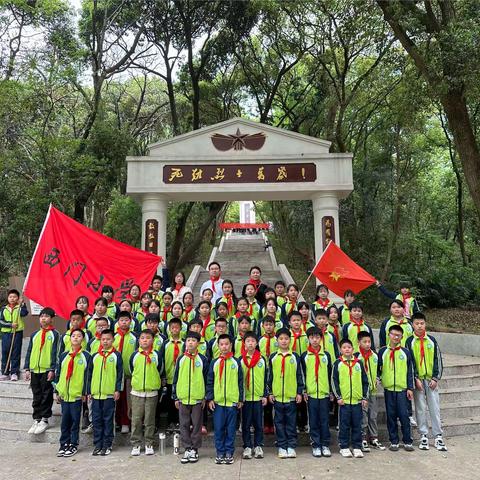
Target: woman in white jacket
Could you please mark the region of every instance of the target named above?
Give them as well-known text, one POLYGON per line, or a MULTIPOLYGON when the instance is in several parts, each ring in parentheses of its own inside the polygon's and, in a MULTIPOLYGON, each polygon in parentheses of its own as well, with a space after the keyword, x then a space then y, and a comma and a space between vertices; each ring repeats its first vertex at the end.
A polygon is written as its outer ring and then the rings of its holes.
POLYGON ((183 272, 177 272, 174 277, 175 286, 169 288, 166 290, 171 292, 173 296, 173 302, 178 301, 183 304, 183 297, 187 291, 191 293, 191 289, 185 285, 186 281, 185 276, 183 272))

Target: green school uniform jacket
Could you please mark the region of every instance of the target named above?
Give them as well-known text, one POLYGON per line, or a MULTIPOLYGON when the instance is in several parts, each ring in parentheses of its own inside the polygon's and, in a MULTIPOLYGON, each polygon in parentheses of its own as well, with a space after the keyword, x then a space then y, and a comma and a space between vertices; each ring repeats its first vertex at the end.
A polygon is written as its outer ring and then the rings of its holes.
POLYGON ((383 321, 380 327, 379 334, 379 342, 382 347, 387 345, 388 341, 387 336, 388 338, 389 328, 394 325, 397 325, 401 327, 403 331, 403 336, 401 341, 401 345, 403 348, 406 344, 407 339, 413 335, 413 328, 410 322, 404 317, 401 322, 398 321, 391 316, 383 321))
POLYGON ((303 375, 305 383, 305 391, 310 398, 321 399, 329 396, 331 389, 330 383, 332 366, 330 353, 320 350, 319 355, 320 362, 318 372, 318 378, 315 374, 316 355, 308 351, 303 353, 301 357, 301 363, 303 375))
POLYGON ((343 356, 334 362, 332 369, 332 389, 337 400, 343 399, 345 403, 350 405, 357 404, 363 400, 368 399, 369 387, 369 382, 365 370, 361 361, 354 357, 348 361, 343 356), (351 375, 349 366, 351 368, 351 375))
POLYGON ((132 354, 129 362, 130 364, 130 372, 132 372, 132 381, 131 379, 132 390, 139 392, 151 392, 160 390, 161 384, 162 362, 159 351, 152 350, 149 355, 150 361, 148 363, 146 356, 140 353, 144 350, 140 348, 132 354))
POLYGON ((119 310, 118 306, 115 302, 111 302, 107 307, 107 311, 106 313, 107 317, 112 321, 110 322, 114 322, 116 321, 119 310))
POLYGON ((220 380, 220 373, 221 357, 211 361, 207 378, 207 392, 206 397, 207 401, 213 400, 218 404, 222 406, 229 407, 235 406, 239 402, 244 402, 243 371, 241 365, 240 360, 234 357, 228 358, 225 362, 222 376, 220 380))
POLYGON ((25 324, 23 317, 28 316, 28 310, 25 304, 20 305, 16 305, 11 310, 9 306, 5 306, 0 309, 0 332, 5 333, 9 333, 13 331, 11 327, 12 323, 16 323, 17 327, 16 331, 19 332, 24 330, 25 324))
POLYGON ((208 346, 207 345, 208 358, 211 360, 217 359, 220 355, 220 351, 218 345, 218 337, 216 334, 215 337, 210 340, 207 344, 208 346))
MULTIPOLYGON (((175 369, 174 354, 174 350, 175 342, 172 340, 167 340, 163 345, 160 351, 161 356, 163 365, 163 376, 166 380, 166 384, 172 385, 175 369)), ((184 343, 181 339, 177 341, 178 349, 178 354, 177 361, 182 352, 184 343)))
POLYGON ((242 356, 240 360, 243 371, 245 397, 245 401, 258 401, 262 398, 268 396, 267 385, 267 364, 264 357, 262 356, 256 365, 250 369, 250 381, 248 386, 247 383, 247 367, 242 356))
POLYGON ((113 397, 114 393, 122 390, 123 382, 123 366, 122 355, 112 347, 112 352, 105 359, 97 352, 92 355, 89 365, 89 369, 87 389, 87 393, 97 400, 104 400, 113 397))
POLYGON ((412 355, 415 373, 415 377, 421 380, 430 380, 432 379, 437 381, 441 378, 443 371, 443 364, 440 349, 436 340, 433 336, 426 334, 424 340, 424 356, 422 360, 421 351, 421 339, 414 334, 414 335, 408 338, 406 343, 406 347, 412 355))
POLYGON ((413 382, 414 376, 414 371, 413 364, 410 352, 406 348, 402 347, 394 352, 394 356, 392 360, 390 356, 392 349, 389 347, 382 347, 378 353, 378 375, 385 390, 397 392, 403 391, 407 389, 413 390, 414 386, 413 382))
POLYGON ((87 348, 86 350, 91 354, 95 353, 98 351, 100 344, 100 339, 95 336, 91 338, 90 339, 87 344, 87 348))
POLYGON ((355 356, 360 359, 365 369, 368 378, 369 384, 369 393, 372 395, 376 395, 378 388, 377 389, 378 367, 378 355, 372 349, 372 353, 367 362, 360 352, 355 353, 355 356))
POLYGON ((323 334, 322 342, 321 343, 321 347, 325 352, 329 353, 331 359, 337 359, 340 355, 337 342, 335 338, 334 334, 330 333, 327 328, 323 334))
POLYGON ((55 390, 64 402, 74 402, 78 400, 83 396, 86 395, 88 379, 88 367, 91 357, 89 353, 83 350, 82 350, 74 357, 74 366, 72 376, 68 379, 66 378, 68 366, 71 357, 70 356, 71 350, 61 353, 57 365, 55 382, 55 390))
MULTIPOLYGON (((275 332, 279 329, 284 327, 285 326, 281 318, 281 310, 278 306, 277 311, 277 313, 275 317, 275 325, 274 330, 275 332)), ((256 332, 258 337, 264 335, 265 331, 263 325, 263 323, 265 316, 258 321, 257 332, 256 332)))
POLYGON ((301 334, 297 339, 295 343, 294 335, 292 330, 292 335, 290 341, 290 348, 293 352, 297 353, 299 357, 306 351, 309 345, 308 338, 306 334, 304 329, 302 327, 301 334), (293 349, 294 345, 295 344, 295 349, 294 347, 293 349))
MULTIPOLYGON (((230 318, 228 325, 229 325, 229 333, 232 338, 236 337, 238 334, 238 318, 240 318, 240 316, 244 316, 239 312, 237 312, 234 316, 230 318)), ((256 327, 256 321, 254 317, 247 314, 245 316, 248 316, 251 320, 251 324, 250 329, 251 331, 255 331, 256 327)))
POLYGON ((173 400, 178 400, 185 405, 194 405, 201 402, 205 399, 207 378, 209 365, 208 360, 204 355, 197 353, 193 359, 183 354, 178 359, 176 365, 173 379, 172 396, 173 400))
POLYGON ((56 367, 58 343, 60 336, 58 331, 54 329, 46 332, 44 345, 40 349, 41 345, 42 329, 35 332, 31 335, 26 355, 24 369, 38 374, 50 371, 55 371, 56 367))
POLYGON ((359 328, 357 326, 353 321, 343 326, 342 331, 342 338, 349 339, 352 343, 355 352, 359 352, 359 345, 357 336, 360 331, 366 331, 370 334, 371 338, 371 345, 372 349, 375 349, 373 332, 370 326, 363 321, 359 328))
POLYGON ((275 396, 275 401, 283 403, 294 401, 297 394, 302 394, 304 389, 304 381, 300 362, 300 358, 295 352, 284 354, 279 351, 270 355, 267 382, 269 394, 275 396), (282 357, 285 356, 285 368, 283 376, 282 374, 282 357))
POLYGON ((255 325, 257 323, 261 316, 261 307, 257 300, 255 300, 251 303, 249 303, 249 306, 247 310, 247 314, 255 321, 255 325))
POLYGON ((235 338, 233 348, 234 356, 237 358, 241 358, 242 352, 243 341, 243 337, 238 334, 235 338))
POLYGON ((285 325, 288 325, 288 316, 290 312, 296 309, 299 301, 298 300, 294 303, 293 304, 290 300, 286 300, 281 306, 281 318, 285 325))
POLYGON ((270 355, 277 352, 278 350, 278 342, 275 336, 271 337, 270 340, 270 348, 268 352, 267 351, 268 339, 266 335, 264 334, 259 340, 259 349, 264 358, 269 359, 270 355))
POLYGON ((311 310, 313 313, 317 310, 318 310, 322 309, 327 310, 329 307, 334 305, 334 302, 331 300, 327 298, 325 304, 319 303, 321 302, 317 300, 313 302, 311 306, 311 310))
MULTIPOLYGON (((208 322, 205 330, 204 337, 207 343, 208 342, 215 336, 215 318, 213 312, 211 312, 209 316, 208 322)), ((199 315, 198 318, 203 321, 200 317, 199 315)), ((202 326, 202 330, 203 332, 203 328, 202 326)))
POLYGON ((117 351, 121 353, 122 357, 122 361, 124 373, 125 378, 131 378, 130 365, 130 359, 132 355, 137 349, 138 345, 138 340, 135 332, 129 331, 124 338, 123 348, 120 352, 120 346, 121 336, 117 332, 114 337, 114 341, 113 345, 117 351))
POLYGON ((345 303, 339 307, 340 316, 339 320, 342 325, 346 325, 346 324, 350 323, 350 313, 351 313, 349 308, 345 303))

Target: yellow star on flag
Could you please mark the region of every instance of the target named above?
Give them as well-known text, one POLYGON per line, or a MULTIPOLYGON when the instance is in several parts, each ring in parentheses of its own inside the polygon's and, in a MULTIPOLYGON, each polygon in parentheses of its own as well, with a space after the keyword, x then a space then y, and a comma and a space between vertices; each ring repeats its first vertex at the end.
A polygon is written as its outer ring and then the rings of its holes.
POLYGON ((334 281, 338 281, 341 277, 342 276, 338 273, 334 271, 332 271, 329 276, 334 281))

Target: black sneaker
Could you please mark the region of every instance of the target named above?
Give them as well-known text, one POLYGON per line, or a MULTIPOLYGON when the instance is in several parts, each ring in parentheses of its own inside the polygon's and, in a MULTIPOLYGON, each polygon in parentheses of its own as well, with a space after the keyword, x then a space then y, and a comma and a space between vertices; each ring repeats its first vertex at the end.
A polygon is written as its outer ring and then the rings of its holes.
POLYGON ((106 448, 102 449, 101 454, 103 456, 107 456, 111 454, 112 450, 111 446, 106 448))
POLYGON ((190 452, 189 459, 189 463, 194 463, 198 462, 199 458, 198 451, 194 449, 191 449, 190 452))
POLYGON ((77 446, 70 445, 65 451, 64 455, 62 456, 66 457, 70 457, 74 456, 77 452, 78 450, 77 446))
POLYGON ((193 450, 191 449, 186 449, 183 456, 180 460, 182 464, 186 464, 189 463, 190 459, 190 456, 193 450))
POLYGON ((215 459, 215 464, 224 464, 225 462, 225 457, 223 457, 217 456, 215 459))
POLYGON ((97 448, 95 447, 92 453, 92 456, 97 456, 101 455, 102 450, 101 448, 97 448))
POLYGON ((68 448, 68 446, 61 446, 58 451, 56 455, 58 457, 64 457, 65 453, 68 448))
POLYGON ((229 465, 234 463, 234 457, 231 455, 227 455, 225 458, 224 463, 229 465))

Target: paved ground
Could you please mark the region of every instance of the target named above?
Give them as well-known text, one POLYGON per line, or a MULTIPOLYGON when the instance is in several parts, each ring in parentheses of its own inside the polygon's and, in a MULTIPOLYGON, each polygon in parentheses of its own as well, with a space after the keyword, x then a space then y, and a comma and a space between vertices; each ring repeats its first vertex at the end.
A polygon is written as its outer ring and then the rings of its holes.
POLYGON ((181 465, 178 458, 169 452, 166 456, 155 455, 151 457, 144 456, 133 458, 129 456, 129 448, 123 447, 116 450, 108 457, 92 457, 90 451, 80 451, 75 457, 68 459, 55 457, 57 445, 23 443, 19 442, 7 444, 3 441, 0 450, 0 479, 16 478, 22 480, 35 479, 104 480, 110 477, 115 480, 132 479, 148 480, 162 478, 179 480, 183 479, 210 480, 221 476, 229 479, 254 479, 259 476, 268 478, 269 474, 277 479, 286 479, 315 480, 321 477, 325 479, 342 479, 357 476, 370 479, 384 479, 393 476, 399 480, 434 478, 479 478, 480 460, 478 447, 480 436, 456 437, 448 440, 449 452, 441 453, 433 449, 427 452, 417 450, 411 453, 401 451, 397 453, 376 451, 370 453, 363 459, 343 459, 335 452, 333 457, 316 459, 311 456, 309 448, 299 448, 297 459, 281 460, 276 457, 274 448, 267 448, 265 459, 242 461, 237 450, 235 465, 213 465, 212 450, 201 451, 201 460, 195 465, 181 465))

